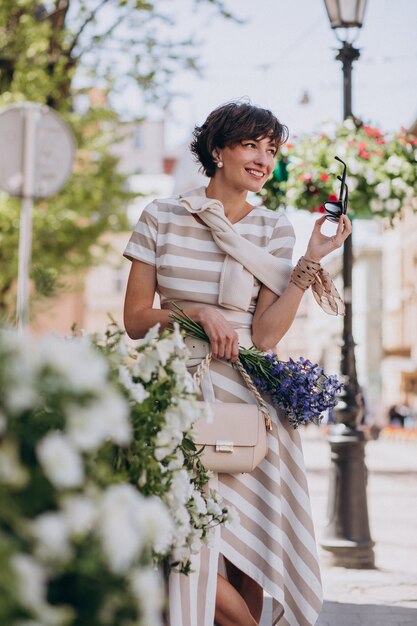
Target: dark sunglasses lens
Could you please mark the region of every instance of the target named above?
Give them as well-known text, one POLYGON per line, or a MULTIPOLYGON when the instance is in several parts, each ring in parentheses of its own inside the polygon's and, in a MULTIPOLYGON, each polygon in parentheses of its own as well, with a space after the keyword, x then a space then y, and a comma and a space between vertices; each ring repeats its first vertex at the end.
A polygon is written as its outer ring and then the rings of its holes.
POLYGON ((325 210, 327 219, 334 222, 339 222, 339 217, 343 214, 344 210, 342 203, 326 202, 324 205, 325 210))

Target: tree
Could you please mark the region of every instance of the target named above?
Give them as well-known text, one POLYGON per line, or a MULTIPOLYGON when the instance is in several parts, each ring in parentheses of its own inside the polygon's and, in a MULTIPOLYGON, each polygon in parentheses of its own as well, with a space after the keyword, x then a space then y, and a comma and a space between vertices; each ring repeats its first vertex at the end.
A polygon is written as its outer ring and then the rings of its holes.
MULTIPOLYGON (((193 39, 174 39, 173 18, 158 9, 164 2, 148 2, 144 0, 52 0, 42 3, 35 0, 3 0, 0 7, 0 109, 16 101, 27 100, 47 104, 59 112, 70 125, 76 137, 78 149, 74 174, 58 195, 35 204, 34 223, 32 278, 36 293, 46 295, 52 293, 64 275, 91 264, 103 248, 96 245, 103 232, 125 228, 125 206, 131 195, 126 191, 126 178, 117 172, 117 161, 109 149, 117 137, 117 128, 120 114, 111 105, 113 95, 121 92, 129 82, 138 88, 144 99, 155 99, 162 107, 170 97, 169 78, 177 69, 197 69, 193 39), (93 86, 98 87, 107 99, 105 105, 99 106, 90 103, 81 116, 78 104, 82 95, 88 93, 93 86)), ((12 313, 14 306, 14 289, 17 273, 17 255, 19 202, 0 194, 0 261, 2 268, 0 279, 0 312, 3 316, 12 313)), ((230 15, 221 0, 203 0, 206 4, 225 17, 230 15)))

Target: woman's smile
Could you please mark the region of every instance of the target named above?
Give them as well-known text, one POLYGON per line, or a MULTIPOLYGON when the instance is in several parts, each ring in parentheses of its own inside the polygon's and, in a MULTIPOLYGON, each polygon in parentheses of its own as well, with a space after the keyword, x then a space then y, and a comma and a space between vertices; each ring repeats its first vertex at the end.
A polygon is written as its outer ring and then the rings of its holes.
POLYGON ((253 177, 259 180, 261 180, 265 175, 262 171, 250 168, 245 168, 246 172, 247 172, 253 177))

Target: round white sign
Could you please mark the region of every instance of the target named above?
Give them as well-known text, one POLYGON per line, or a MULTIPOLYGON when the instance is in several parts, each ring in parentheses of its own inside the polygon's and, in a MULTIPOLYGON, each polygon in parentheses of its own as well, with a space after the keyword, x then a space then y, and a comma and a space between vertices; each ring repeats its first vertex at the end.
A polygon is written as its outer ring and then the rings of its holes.
POLYGON ((45 105, 28 102, 14 104, 0 112, 0 187, 10 195, 19 197, 28 196, 35 198, 46 198, 59 191, 71 173, 75 152, 75 143, 72 133, 66 124, 55 111, 45 105), (24 191, 25 168, 31 168, 31 189, 29 193, 24 191), (28 128, 30 124, 30 141, 28 137, 28 128))

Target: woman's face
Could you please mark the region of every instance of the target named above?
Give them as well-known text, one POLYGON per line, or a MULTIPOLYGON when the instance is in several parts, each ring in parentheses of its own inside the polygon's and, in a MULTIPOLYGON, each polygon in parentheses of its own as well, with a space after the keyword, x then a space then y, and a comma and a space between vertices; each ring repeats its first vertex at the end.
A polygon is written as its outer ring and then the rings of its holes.
POLYGON ((239 144, 232 146, 227 146, 217 152, 220 159, 224 164, 223 168, 217 170, 215 176, 223 179, 226 184, 229 184, 236 188, 248 191, 257 192, 261 189, 273 171, 275 164, 275 158, 277 151, 277 145, 273 138, 267 136, 262 138, 242 140, 239 144))

